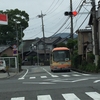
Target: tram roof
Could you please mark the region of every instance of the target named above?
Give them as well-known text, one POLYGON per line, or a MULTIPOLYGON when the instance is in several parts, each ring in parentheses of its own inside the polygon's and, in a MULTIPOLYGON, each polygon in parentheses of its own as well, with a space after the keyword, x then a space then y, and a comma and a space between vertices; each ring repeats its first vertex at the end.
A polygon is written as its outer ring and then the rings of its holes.
POLYGON ((71 50, 69 48, 65 47, 57 47, 55 48, 51 51, 62 50, 71 50))

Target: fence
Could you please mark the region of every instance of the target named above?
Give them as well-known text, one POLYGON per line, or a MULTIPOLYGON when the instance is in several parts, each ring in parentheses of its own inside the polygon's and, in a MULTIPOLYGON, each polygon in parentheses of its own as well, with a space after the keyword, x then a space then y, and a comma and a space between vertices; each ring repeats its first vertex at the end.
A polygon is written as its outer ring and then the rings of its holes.
POLYGON ((9 68, 9 71, 17 71, 18 70, 17 65, 18 67, 17 58, 18 57, 0 57, 0 60, 5 60, 6 64, 6 66, 10 67, 9 68))

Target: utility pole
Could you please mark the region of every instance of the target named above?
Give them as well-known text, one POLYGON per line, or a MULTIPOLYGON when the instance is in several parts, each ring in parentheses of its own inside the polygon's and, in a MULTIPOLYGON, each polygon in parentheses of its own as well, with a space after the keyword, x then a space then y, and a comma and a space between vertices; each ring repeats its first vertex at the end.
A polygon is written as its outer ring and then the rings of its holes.
MULTIPOLYGON (((73 15, 72 14, 70 15, 71 19, 71 37, 73 40, 73 15)), ((70 0, 70 12, 72 12, 72 0, 70 0)))
POLYGON ((22 25, 21 27, 21 38, 22 50, 22 62, 23 60, 23 44, 22 33, 22 25))
POLYGON ((96 67, 98 63, 99 51, 99 44, 98 39, 97 30, 98 28, 97 27, 96 14, 96 9, 95 0, 91 0, 92 2, 92 9, 93 23, 93 30, 94 38, 94 42, 95 56, 95 61, 96 67))
POLYGON ((43 16, 47 15, 46 14, 42 14, 42 10, 41 12, 41 15, 38 15, 39 18, 41 18, 42 24, 42 28, 43 36, 44 48, 44 56, 46 62, 46 51, 45 38, 44 29, 43 16))

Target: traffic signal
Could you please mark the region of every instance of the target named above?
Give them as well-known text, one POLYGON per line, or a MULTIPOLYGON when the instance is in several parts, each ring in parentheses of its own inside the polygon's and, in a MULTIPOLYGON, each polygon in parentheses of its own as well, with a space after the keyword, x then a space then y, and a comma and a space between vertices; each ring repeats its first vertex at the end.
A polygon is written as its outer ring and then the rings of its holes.
POLYGON ((67 12, 63 13, 65 14, 65 16, 71 15, 76 16, 77 14, 77 12, 75 11, 71 12, 67 12))

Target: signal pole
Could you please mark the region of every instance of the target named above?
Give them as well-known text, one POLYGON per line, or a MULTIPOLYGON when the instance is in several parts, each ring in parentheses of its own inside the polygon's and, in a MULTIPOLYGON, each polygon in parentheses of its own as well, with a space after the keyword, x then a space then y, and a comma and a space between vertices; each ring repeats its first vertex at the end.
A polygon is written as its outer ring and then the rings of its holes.
MULTIPOLYGON (((73 39, 73 15, 72 14, 70 15, 71 19, 71 32, 70 30, 71 34, 71 38, 73 39)), ((72 12, 72 0, 70 0, 70 12, 72 12)))
POLYGON ((97 27, 96 14, 96 10, 95 6, 96 8, 95 1, 96 0, 91 0, 92 2, 92 9, 93 23, 93 30, 94 38, 94 42, 95 56, 95 63, 97 67, 98 62, 99 52, 99 44, 98 39, 97 30, 98 28, 97 27))

